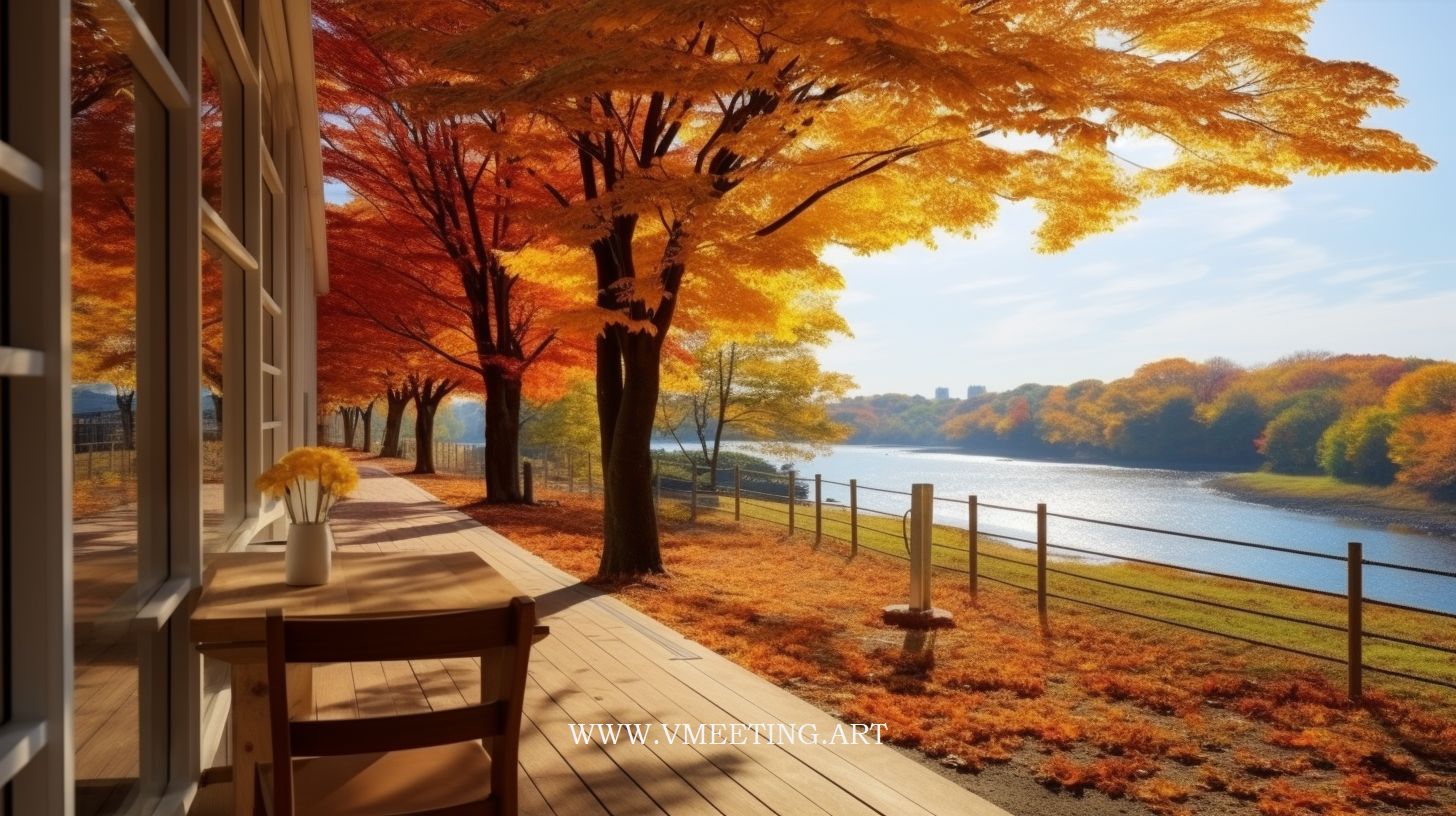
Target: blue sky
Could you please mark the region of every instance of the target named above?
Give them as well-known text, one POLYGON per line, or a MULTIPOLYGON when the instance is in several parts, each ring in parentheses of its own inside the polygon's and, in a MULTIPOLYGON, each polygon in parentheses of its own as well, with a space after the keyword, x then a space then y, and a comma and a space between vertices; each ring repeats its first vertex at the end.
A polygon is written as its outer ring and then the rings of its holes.
POLYGON ((1246 191, 1223 197, 1177 196, 1148 203, 1135 222, 1060 255, 1039 255, 1030 248, 1035 219, 1025 207, 1007 209, 998 223, 974 240, 944 240, 936 250, 914 245, 866 258, 834 253, 848 285, 840 306, 856 336, 835 342, 823 355, 825 366, 854 375, 861 393, 897 392, 929 394, 939 385, 961 395, 971 382, 1000 389, 1026 382, 1065 383, 1088 377, 1113 379, 1159 357, 1225 358, 1256 365, 1302 349, 1456 358, 1456 132, 1456 59, 1448 36, 1456 27, 1456 0, 1328 0, 1307 40, 1316 56, 1368 61, 1398 75, 1407 108, 1377 113, 1375 123, 1401 131, 1440 163, 1432 173, 1300 179, 1286 189, 1246 191))

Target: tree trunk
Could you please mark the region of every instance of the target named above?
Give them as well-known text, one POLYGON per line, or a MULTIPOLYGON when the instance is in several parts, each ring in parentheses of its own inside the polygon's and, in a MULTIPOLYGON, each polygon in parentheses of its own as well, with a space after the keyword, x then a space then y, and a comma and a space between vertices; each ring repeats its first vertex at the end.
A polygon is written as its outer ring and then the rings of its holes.
POLYGON ((135 391, 116 388, 115 401, 119 412, 123 438, 123 450, 133 450, 135 443, 135 391))
POLYGON ((437 409, 442 401, 454 388, 456 383, 445 381, 438 382, 427 380, 414 389, 416 455, 415 474, 434 474, 433 451, 434 423, 437 409))
POLYGON ((380 457, 391 458, 397 458, 401 457, 400 441, 402 422, 405 411, 410 401, 409 395, 402 389, 398 391, 390 387, 386 395, 386 412, 384 434, 380 452, 380 457))
POLYGON ((363 435, 360 450, 365 453, 370 453, 372 445, 372 416, 375 405, 375 401, 371 400, 362 412, 362 425, 363 435))
POLYGON ((438 403, 429 403, 417 398, 416 403, 415 438, 416 444, 415 466, 412 472, 416 474, 435 474, 433 459, 433 432, 435 413, 438 403))
MULTIPOLYGON (((601 406, 602 396, 599 392, 599 411, 602 415, 605 511, 604 518, 604 544, 598 573, 605 576, 624 576, 663 572, 652 486, 651 438, 659 392, 661 354, 657 338, 643 332, 628 332, 619 328, 606 332, 616 338, 605 347, 615 346, 621 351, 598 359, 598 380, 613 380, 606 396, 616 398, 611 405, 601 406), (613 370, 622 372, 619 380, 612 377, 613 370), (607 414, 616 421, 606 425, 607 414)), ((599 341, 599 352, 605 346, 599 341)))
POLYGON ((519 473, 519 447, 521 383, 504 371, 493 369, 487 371, 484 378, 485 396, 485 468, 486 502, 494 504, 523 502, 519 473))
POLYGON ((344 434, 344 448, 354 448, 357 418, 356 409, 349 407, 344 407, 339 409, 339 413, 342 419, 343 430, 344 434))

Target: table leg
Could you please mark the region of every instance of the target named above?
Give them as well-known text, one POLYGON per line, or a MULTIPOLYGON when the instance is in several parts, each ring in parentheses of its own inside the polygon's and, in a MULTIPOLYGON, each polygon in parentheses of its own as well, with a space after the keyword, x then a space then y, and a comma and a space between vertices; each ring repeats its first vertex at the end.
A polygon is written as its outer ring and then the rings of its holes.
MULTIPOLYGON (((266 665, 261 663, 236 663, 231 666, 232 716, 231 737, 235 816, 251 816, 254 811, 254 779, 257 765, 271 758, 271 736, 266 665)), ((304 664, 288 665, 288 679, 291 716, 298 718, 312 715, 312 666, 304 664)))

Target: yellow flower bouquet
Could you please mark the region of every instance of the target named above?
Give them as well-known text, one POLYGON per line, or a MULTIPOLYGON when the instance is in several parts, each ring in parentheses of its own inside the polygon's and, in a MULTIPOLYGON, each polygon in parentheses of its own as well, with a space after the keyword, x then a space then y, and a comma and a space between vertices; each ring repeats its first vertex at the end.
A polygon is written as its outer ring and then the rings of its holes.
POLYGON ((315 524, 328 522, 331 509, 339 500, 349 495, 357 486, 359 477, 357 470, 350 460, 337 450, 321 447, 300 447, 289 452, 259 477, 256 483, 257 488, 266 495, 283 500, 290 519, 295 524, 315 524))

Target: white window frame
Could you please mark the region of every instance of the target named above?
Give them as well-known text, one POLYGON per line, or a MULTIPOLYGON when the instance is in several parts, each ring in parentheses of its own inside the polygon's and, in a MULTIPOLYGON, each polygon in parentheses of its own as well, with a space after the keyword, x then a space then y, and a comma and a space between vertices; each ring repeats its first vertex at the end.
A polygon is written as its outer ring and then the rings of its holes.
POLYGON ((7 468, 3 541, 9 557, 6 593, 10 607, 3 612, 7 707, 0 729, 0 784, 6 789, 0 807, 13 814, 71 811, 73 762, 71 741, 72 662, 70 493, 71 489, 70 425, 55 418, 71 415, 69 321, 55 317, 69 314, 69 114, 69 7, 58 0, 6 3, 9 64, 0 67, 0 80, 6 81, 9 130, 0 149, 0 187, 8 201, 5 315, 0 315, 7 334, 0 354, 9 447, 0 466, 7 468), (15 479, 23 462, 26 478, 15 479))
MULTIPOLYGON (((123 26, 132 66, 162 104, 137 123, 148 139, 166 138, 165 158, 137 156, 166 223, 138 235, 138 305, 139 428, 138 476, 148 484, 138 506, 139 578, 150 590, 132 621, 139 644, 140 787, 147 790, 132 811, 184 815, 222 732, 230 699, 203 700, 201 658, 186 639, 185 617, 202 579, 201 270, 203 239, 240 286, 224 287, 225 377, 231 399, 224 420, 228 549, 240 549, 267 530, 278 531, 282 508, 265 506, 252 484, 264 463, 262 435, 273 434, 275 452, 315 439, 315 295, 327 291, 318 129, 312 75, 295 80, 294 69, 312 70, 311 18, 308 0, 249 0, 241 18, 228 0, 155 0, 156 17, 145 21, 131 0, 104 0, 109 25, 123 26), (201 197, 199 104, 203 47, 235 74, 240 92, 224 122, 224 211, 216 213, 201 197), (261 244, 262 190, 275 195, 270 247, 261 244), (261 134, 262 83, 267 82, 272 104, 270 151, 261 134), (264 314, 272 316, 272 355, 264 360, 264 314), (263 406, 264 377, 274 378, 273 405, 263 406), (273 294, 263 292, 264 275, 272 275, 273 294), (167 29, 159 39, 147 23, 167 29)), ((68 0, 0 0, 8 15, 9 130, 0 137, 0 189, 8 203, 3 313, 0 318, 0 419, 6 422, 3 539, 8 561, 0 620, 5 706, 0 724, 0 815, 74 812, 73 635, 70 398, 70 37, 68 0)))

